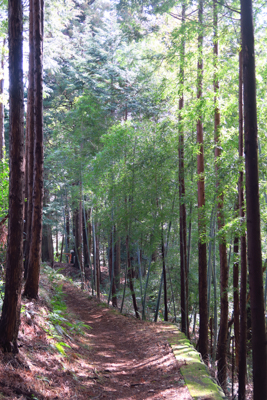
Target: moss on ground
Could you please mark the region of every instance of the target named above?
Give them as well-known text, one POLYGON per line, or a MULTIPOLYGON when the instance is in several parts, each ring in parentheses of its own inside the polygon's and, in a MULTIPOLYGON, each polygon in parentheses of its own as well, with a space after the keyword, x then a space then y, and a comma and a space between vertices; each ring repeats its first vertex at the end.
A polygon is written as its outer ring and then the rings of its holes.
POLYGON ((226 398, 222 390, 212 378, 210 375, 206 366, 201 359, 200 353, 197 352, 185 335, 178 330, 174 325, 166 325, 166 330, 171 330, 173 335, 175 330, 175 335, 168 339, 169 342, 172 348, 177 361, 181 364, 180 369, 191 396, 195 400, 222 400, 226 398))

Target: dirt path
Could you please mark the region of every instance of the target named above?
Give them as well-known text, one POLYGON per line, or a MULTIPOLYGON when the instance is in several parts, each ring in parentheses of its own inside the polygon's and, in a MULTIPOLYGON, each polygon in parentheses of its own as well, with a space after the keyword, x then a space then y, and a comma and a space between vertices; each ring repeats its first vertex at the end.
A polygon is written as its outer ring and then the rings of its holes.
POLYGON ((76 315, 78 319, 91 326, 92 330, 87 330, 82 342, 77 345, 77 359, 81 354, 83 360, 88 360, 88 364, 81 366, 72 372, 77 374, 77 379, 82 380, 85 390, 84 399, 107 399, 144 400, 169 399, 189 400, 191 397, 180 373, 178 363, 161 329, 161 324, 156 324, 140 321, 130 317, 126 317, 100 303, 94 298, 89 299, 87 295, 68 283, 64 283, 63 290, 66 295, 65 299, 70 313, 76 315))

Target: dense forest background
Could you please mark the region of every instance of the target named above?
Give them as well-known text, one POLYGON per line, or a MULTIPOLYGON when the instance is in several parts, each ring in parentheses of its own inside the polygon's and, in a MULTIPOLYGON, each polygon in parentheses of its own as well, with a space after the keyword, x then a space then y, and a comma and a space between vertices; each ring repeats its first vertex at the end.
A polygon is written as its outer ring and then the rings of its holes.
MULTIPOLYGON (((246 206, 243 145, 243 90, 242 69, 241 10, 239 1, 119 1, 97 0, 93 1, 47 0, 44 9, 43 76, 40 80, 43 92, 43 105, 35 103, 35 110, 43 109, 43 137, 44 155, 43 182, 37 179, 38 171, 32 175, 33 198, 38 198, 38 187, 44 185, 43 205, 42 260, 53 263, 72 260, 80 275, 82 287, 98 297, 102 294, 115 307, 133 312, 137 318, 175 321, 188 337, 196 338, 196 344, 206 363, 218 367, 218 379, 225 391, 229 389, 231 373, 227 369, 229 357, 234 360, 234 374, 239 377, 239 398, 245 398, 245 375, 249 381, 252 368, 251 296, 246 278, 246 206), (102 279, 100 273, 108 269, 109 280, 102 279), (86 269, 90 270, 90 281, 84 278, 86 269), (245 340, 245 349, 240 347, 245 340)), ((259 188, 262 259, 267 261, 266 188, 266 115, 267 46, 266 5, 264 1, 253 1, 253 14, 255 41, 259 188)), ((29 171, 42 166, 42 156, 36 156, 30 168, 30 138, 27 133, 30 125, 31 51, 31 4, 24 2, 23 43, 25 130, 26 210, 24 214, 24 271, 39 262, 30 260, 30 232, 35 230, 27 224, 37 207, 30 208, 29 171)), ((7 3, 2 3, 0 32, 1 46, 1 177, 0 216, 4 220, 8 213, 8 159, 10 154, 8 86, 6 74, 8 63, 7 28, 7 3)), ((266 308, 267 292, 266 261, 259 268, 264 283, 262 305, 266 308)), ((27 280, 25 294, 34 298, 38 292, 38 285, 30 292, 34 284, 27 280)), ((4 238, 1 262, 5 264, 4 238)), ((5 238, 6 229, 3 221, 1 225, 5 238)))

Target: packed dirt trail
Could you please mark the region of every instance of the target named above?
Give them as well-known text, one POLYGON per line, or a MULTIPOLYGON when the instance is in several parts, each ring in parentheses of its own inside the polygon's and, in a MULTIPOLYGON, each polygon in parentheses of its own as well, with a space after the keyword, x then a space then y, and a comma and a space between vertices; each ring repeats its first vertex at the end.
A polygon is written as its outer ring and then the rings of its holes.
MULTIPOLYGON (((171 399, 189 400, 191 397, 180 372, 178 363, 167 340, 162 323, 155 324, 137 320, 129 316, 122 315, 117 311, 108 307, 94 298, 89 298, 87 294, 65 281, 62 291, 66 294, 65 301, 68 307, 68 312, 91 327, 85 334, 82 342, 76 344, 76 353, 82 355, 83 360, 88 360, 88 364, 84 364, 76 373, 85 385, 84 399, 107 399, 144 400, 171 399)), ((172 331, 168 331, 168 338, 172 335, 172 331)))

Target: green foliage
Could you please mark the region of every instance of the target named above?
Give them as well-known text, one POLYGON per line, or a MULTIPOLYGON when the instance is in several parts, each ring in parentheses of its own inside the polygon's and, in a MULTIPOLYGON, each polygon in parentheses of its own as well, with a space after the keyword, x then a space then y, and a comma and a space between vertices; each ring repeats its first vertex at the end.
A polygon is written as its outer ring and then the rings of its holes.
POLYGON ((84 329, 91 329, 91 327, 81 321, 77 320, 71 321, 67 312, 67 307, 64 301, 64 294, 62 290, 63 285, 59 283, 65 278, 59 273, 61 271, 56 271, 46 265, 43 270, 47 275, 53 289, 53 294, 50 299, 50 304, 51 310, 48 316, 47 320, 47 324, 44 328, 48 335, 55 340, 55 347, 63 356, 67 355, 64 348, 71 348, 67 343, 63 341, 65 337, 72 341, 71 335, 75 334, 84 335, 84 329))
POLYGON ((7 215, 8 211, 8 204, 9 184, 9 171, 8 160, 4 159, 0 161, 0 220, 7 215))

